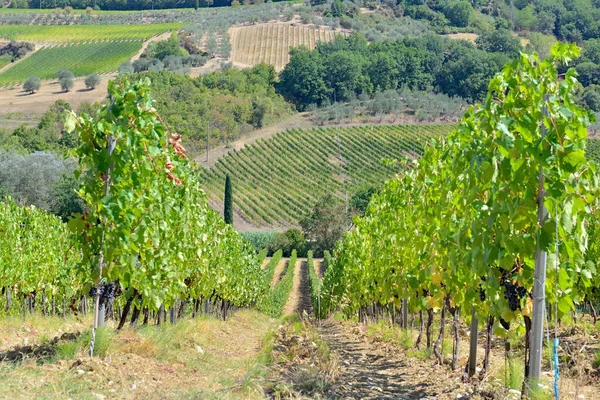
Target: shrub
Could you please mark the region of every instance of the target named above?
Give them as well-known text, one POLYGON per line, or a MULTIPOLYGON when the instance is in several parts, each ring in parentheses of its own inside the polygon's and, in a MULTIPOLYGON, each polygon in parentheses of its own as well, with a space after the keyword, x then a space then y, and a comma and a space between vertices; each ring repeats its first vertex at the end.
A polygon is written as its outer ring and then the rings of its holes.
POLYGON ((100 84, 101 80, 100 76, 97 74, 89 74, 85 79, 85 84, 88 89, 92 90, 94 89, 100 84))
POLYGON ((74 87, 74 82, 73 78, 69 77, 65 77, 61 79, 60 78, 59 84, 60 82, 60 86, 63 91, 68 92, 74 87))
POLYGON ((41 80, 37 77, 33 76, 26 79, 23 85, 23 89, 27 92, 31 93, 32 94, 39 90, 41 86, 41 80))
POLYGON ((134 72, 134 68, 131 62, 127 61, 127 62, 122 63, 119 67, 118 71, 119 75, 133 74, 134 72))
POLYGON ((273 255, 271 244, 275 241, 277 234, 276 232, 260 232, 242 232, 241 234, 244 239, 252 245, 256 252, 260 252, 263 248, 268 250, 268 255, 273 255))

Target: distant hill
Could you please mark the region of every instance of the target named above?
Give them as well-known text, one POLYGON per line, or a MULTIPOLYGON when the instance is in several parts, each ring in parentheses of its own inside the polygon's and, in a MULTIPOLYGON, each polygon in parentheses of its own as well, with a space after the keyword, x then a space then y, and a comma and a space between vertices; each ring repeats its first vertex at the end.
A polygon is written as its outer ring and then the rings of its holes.
POLYGON ((279 133, 267 140, 261 140, 239 151, 230 152, 218 161, 214 167, 200 170, 203 185, 209 196, 211 205, 217 209, 222 210, 224 184, 226 173, 232 177, 234 191, 234 207, 239 223, 236 227, 242 231, 260 228, 285 228, 297 225, 299 219, 303 217, 323 195, 332 194, 342 200, 364 187, 380 184, 397 172, 398 168, 381 162, 383 158, 394 159, 419 156, 428 138, 447 133, 452 129, 453 125, 400 125, 384 126, 370 125, 363 126, 303 129, 294 129, 279 133))

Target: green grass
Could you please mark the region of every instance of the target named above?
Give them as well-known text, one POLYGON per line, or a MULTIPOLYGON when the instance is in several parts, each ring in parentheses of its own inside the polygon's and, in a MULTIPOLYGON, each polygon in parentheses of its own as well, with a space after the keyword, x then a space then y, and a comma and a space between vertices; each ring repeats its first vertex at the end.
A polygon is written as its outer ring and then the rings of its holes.
POLYGON ((285 273, 280 281, 274 286, 264 304, 259 307, 262 311, 275 318, 281 317, 283 311, 292 289, 295 266, 297 258, 296 250, 293 250, 292 254, 288 261, 285 273))
POLYGON ((0 26, 0 38, 41 42, 61 43, 106 40, 119 40, 123 39, 144 40, 148 39, 153 36, 159 34, 172 30, 176 30, 181 27, 181 23, 166 23, 164 24, 113 25, 46 25, 42 26, 30 25, 10 25, 0 26))
POLYGON ((11 67, 0 75, 0 84, 21 83, 30 76, 36 76, 42 79, 57 79, 57 71, 61 68, 65 68, 73 72, 75 76, 83 76, 93 73, 103 73, 117 70, 120 64, 128 60, 139 51, 142 45, 142 41, 133 41, 129 42, 103 42, 42 48, 27 58, 11 67))
POLYGON ((235 209, 246 220, 260 226, 284 226, 295 225, 314 205, 323 195, 332 194, 343 202, 346 189, 350 197, 358 188, 373 185, 380 185, 398 171, 397 167, 385 165, 380 161, 384 158, 399 159, 403 157, 421 154, 427 138, 447 133, 452 129, 452 125, 421 125, 417 126, 373 126, 308 129, 295 129, 279 133, 268 140, 261 140, 239 151, 232 151, 222 158, 209 170, 200 170, 202 184, 214 203, 222 203, 223 183, 227 174, 232 177, 235 193, 235 209))
POLYGON ((0 68, 2 68, 10 63, 12 59, 12 56, 8 54, 6 54, 0 56, 0 68))

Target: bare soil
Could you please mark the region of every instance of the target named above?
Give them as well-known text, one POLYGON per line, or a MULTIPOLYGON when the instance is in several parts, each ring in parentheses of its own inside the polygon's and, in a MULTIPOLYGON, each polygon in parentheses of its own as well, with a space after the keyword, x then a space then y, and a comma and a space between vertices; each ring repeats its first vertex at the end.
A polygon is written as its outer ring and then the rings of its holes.
MULTIPOLYGON (((294 266, 293 286, 286 304, 283 311, 283 316, 293 315, 297 311, 301 316, 305 310, 307 314, 311 312, 310 301, 310 297, 308 294, 308 288, 307 283, 308 273, 307 266, 308 264, 306 259, 298 258, 294 266), (306 301, 308 295, 308 305, 306 301)), ((287 265, 289 269, 291 266, 287 265)))
POLYGON ((326 392, 326 397, 345 399, 356 398, 369 399, 454 399, 460 392, 460 385, 449 380, 446 371, 447 367, 418 363, 398 353, 386 352, 384 348, 366 340, 364 333, 357 327, 342 324, 328 319, 318 326, 317 330, 322 338, 337 355, 342 362, 342 371, 336 380, 326 392))
POLYGON ((324 260, 321 258, 315 258, 317 259, 313 259, 313 265, 316 273, 318 277, 322 279, 324 275, 324 269, 323 271, 324 265, 324 260))

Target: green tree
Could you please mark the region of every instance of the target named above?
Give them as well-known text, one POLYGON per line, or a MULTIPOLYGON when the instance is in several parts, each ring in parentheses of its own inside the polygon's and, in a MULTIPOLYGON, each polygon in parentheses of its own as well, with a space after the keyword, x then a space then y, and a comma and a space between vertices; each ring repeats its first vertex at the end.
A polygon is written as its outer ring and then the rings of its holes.
POLYGON ((233 200, 232 185, 231 180, 229 175, 226 176, 224 199, 224 219, 227 224, 233 225, 233 200))
POLYGON ((488 52, 493 52, 504 53, 515 59, 523 49, 520 42, 520 39, 514 35, 507 29, 499 29, 493 31, 484 33, 477 38, 475 42, 478 48, 488 52))
POLYGON ((74 74, 69 70, 62 68, 58 70, 57 74, 59 81, 65 78, 69 78, 73 79, 74 78, 74 74))
POLYGON ((300 221, 300 224, 309 244, 316 256, 322 256, 325 250, 333 250, 336 242, 342 238, 349 225, 349 222, 346 214, 345 205, 331 195, 327 195, 318 201, 311 212, 305 218, 300 221))
POLYGON ((94 89, 100 84, 101 80, 100 76, 97 74, 90 74, 85 79, 85 83, 87 89, 92 90, 94 89))
POLYGON ((41 80, 37 77, 33 76, 26 79, 23 85, 23 90, 31 94, 32 94, 39 90, 41 86, 41 80))
POLYGON ((465 1, 450 2, 443 10, 444 15, 446 16, 453 26, 460 27, 464 27, 468 26, 471 20, 473 12, 473 8, 469 2, 465 1))
POLYGON ((594 84, 600 84, 600 70, 597 64, 590 62, 584 62, 576 65, 576 70, 579 76, 578 78, 580 83, 584 86, 588 86, 594 84))
POLYGON ((79 182, 74 177, 72 173, 64 173, 54 187, 55 196, 50 200, 50 211, 61 218, 66 222, 74 213, 81 213, 84 211, 85 203, 79 196, 76 191, 79 189, 79 182))
POLYGON ((345 15, 345 6, 341 0, 334 0, 331 6, 331 12, 334 17, 338 17, 339 18, 345 15))
POLYGON ((69 92, 74 86, 74 82, 73 78, 69 77, 65 77, 61 79, 60 79, 59 83, 62 90, 66 92, 69 92))
POLYGON ((316 104, 320 106, 325 100, 329 98, 331 91, 325 82, 326 70, 322 59, 318 52, 308 50, 308 48, 302 46, 290 51, 291 56, 290 61, 283 70, 280 75, 280 82, 278 87, 283 94, 295 102, 302 109, 310 104, 316 104))
POLYGON ((122 63, 119 67, 118 71, 119 75, 133 74, 134 72, 134 68, 131 62, 129 61, 122 63))
POLYGON ((582 50, 582 54, 581 58, 586 61, 590 61, 596 64, 600 64, 600 39, 590 39, 583 42, 582 50))
POLYGON ((178 37, 175 32, 169 39, 156 42, 151 44, 147 49, 146 54, 148 58, 156 58, 162 61, 164 59, 169 56, 182 56, 186 55, 186 51, 179 46, 179 41, 178 37))
POLYGON ((600 86, 593 84, 587 87, 586 87, 581 97, 580 102, 587 107, 587 108, 596 112, 600 112, 600 86))

